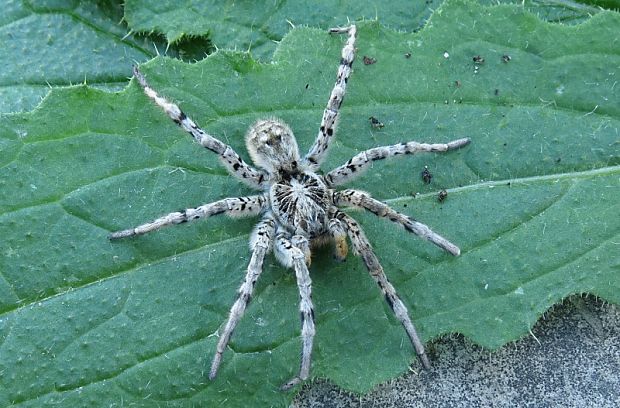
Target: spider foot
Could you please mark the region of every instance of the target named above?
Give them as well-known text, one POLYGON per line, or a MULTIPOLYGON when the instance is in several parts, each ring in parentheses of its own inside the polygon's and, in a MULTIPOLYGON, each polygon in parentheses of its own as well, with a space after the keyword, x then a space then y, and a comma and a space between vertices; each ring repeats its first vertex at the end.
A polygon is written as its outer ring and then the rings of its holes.
POLYGON ((430 362, 426 353, 422 353, 424 354, 418 354, 418 358, 420 361, 422 365, 425 370, 430 370, 431 367, 430 362))
POLYGON ((302 382, 305 379, 303 379, 298 376, 294 377, 289 381, 281 386, 280 389, 282 391, 287 391, 291 389, 302 382))
POLYGON ((129 237, 136 235, 135 229, 129 229, 125 230, 113 232, 108 235, 108 239, 111 240, 116 240, 129 237))
POLYGON ((472 139, 468 138, 462 138, 447 143, 448 149, 449 150, 454 150, 462 147, 470 143, 472 139))
POLYGON ((328 32, 331 33, 338 34, 343 33, 347 33, 356 26, 352 25, 351 26, 343 27, 334 27, 329 29, 328 32))
POLYGON ((137 65, 132 65, 132 69, 134 76, 137 80, 141 86, 143 88, 148 87, 148 83, 146 81, 145 77, 139 69, 137 65))
POLYGON ((210 380, 214 380, 217 375, 218 370, 222 360, 222 353, 216 352, 216 353, 213 359, 210 371, 208 376, 210 380))

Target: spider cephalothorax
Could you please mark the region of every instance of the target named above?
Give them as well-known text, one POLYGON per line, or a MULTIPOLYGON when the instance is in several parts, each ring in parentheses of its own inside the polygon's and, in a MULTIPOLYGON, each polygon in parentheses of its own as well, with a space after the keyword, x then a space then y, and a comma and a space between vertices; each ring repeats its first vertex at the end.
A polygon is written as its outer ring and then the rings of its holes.
POLYGON ((307 236, 310 240, 327 232, 328 216, 328 210, 331 203, 331 199, 328 189, 321 177, 312 173, 296 172, 294 173, 284 174, 281 180, 273 184, 270 190, 269 195, 273 213, 283 226, 292 233, 307 236))
POLYGON ((330 204, 330 198, 326 184, 321 177, 311 172, 307 172, 301 165, 300 157, 296 140, 290 128, 279 119, 272 118, 265 120, 258 120, 249 130, 246 137, 246 145, 252 159, 256 166, 263 169, 268 173, 268 177, 272 182, 269 192, 269 198, 274 215, 281 225, 291 233, 306 236, 310 239, 314 238, 327 232, 328 215, 327 210, 330 204))
POLYGON ((300 296, 302 355, 299 373, 281 388, 288 389, 308 378, 315 330, 309 270, 311 247, 315 244, 329 242, 334 244, 336 259, 345 259, 348 249, 347 238, 351 242, 354 253, 362 258, 372 278, 376 281, 388 304, 405 329, 424 367, 430 364, 405 306, 388 280, 363 230, 353 218, 338 209, 342 206, 362 208, 402 226, 408 231, 428 240, 454 255, 460 254, 459 248, 414 219, 398 212, 364 192, 350 189, 340 190, 335 188, 358 176, 375 161, 395 156, 424 152, 443 152, 459 148, 470 142, 465 138, 445 143, 431 144, 411 142, 373 148, 359 153, 341 166, 323 175, 317 173, 335 133, 334 128, 344 96, 355 52, 356 26, 331 29, 330 33, 347 33, 348 38, 343 50, 336 81, 322 119, 316 140, 306 155, 301 158, 296 140, 289 126, 280 120, 272 118, 255 122, 246 135, 246 147, 257 169, 246 163, 232 148, 204 131, 175 105, 157 94, 148 84, 138 69, 134 67, 134 75, 146 94, 201 145, 217 154, 231 174, 260 192, 250 196, 224 199, 166 215, 149 223, 110 234, 110 239, 118 239, 147 233, 166 226, 219 214, 262 217, 250 237, 251 256, 245 279, 239 290, 228 319, 220 334, 209 376, 212 380, 216 376, 225 350, 233 331, 248 305, 255 284, 262 271, 263 261, 267 253, 273 250, 277 258, 283 265, 294 269, 300 296))

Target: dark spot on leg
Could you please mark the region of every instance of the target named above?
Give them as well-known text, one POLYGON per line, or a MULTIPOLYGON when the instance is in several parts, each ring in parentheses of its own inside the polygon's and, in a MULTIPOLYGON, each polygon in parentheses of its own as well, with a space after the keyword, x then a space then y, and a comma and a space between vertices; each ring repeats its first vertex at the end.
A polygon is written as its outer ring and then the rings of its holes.
POLYGON ((391 297, 386 293, 385 295, 385 299, 391 309, 394 310, 394 303, 391 297))
POLYGON ((178 211, 182 216, 183 218, 178 222, 180 223, 184 223, 188 221, 187 214, 185 209, 178 211))

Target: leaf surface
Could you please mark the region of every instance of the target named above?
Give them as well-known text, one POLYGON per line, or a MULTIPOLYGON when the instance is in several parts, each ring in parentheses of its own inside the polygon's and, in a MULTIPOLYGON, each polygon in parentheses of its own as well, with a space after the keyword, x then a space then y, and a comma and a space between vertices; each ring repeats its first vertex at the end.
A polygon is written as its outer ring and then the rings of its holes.
POLYGON ((123 6, 119 0, 102 0, 95 2, 68 0, 35 0, 31 1, 7 0, 2 3, 2 13, 0 17, 0 58, 2 65, 0 72, 0 112, 6 113, 32 110, 53 87, 84 83, 106 90, 122 90, 131 74, 131 64, 137 62, 144 62, 165 51, 170 55, 191 59, 204 57, 206 50, 203 46, 199 52, 193 49, 199 45, 205 46, 204 40, 195 39, 193 44, 180 43, 168 48, 161 38, 132 35, 123 21, 123 6))
POLYGON ((278 2, 191 1, 180 6, 178 2, 172 2, 152 0, 128 0, 125 4, 125 17, 130 27, 137 32, 156 32, 164 34, 169 43, 174 43, 186 37, 207 36, 220 48, 228 49, 251 50, 255 57, 265 61, 269 61, 277 45, 291 28, 297 26, 319 27, 323 29, 347 25, 348 21, 371 20, 379 19, 383 24, 398 30, 412 31, 420 28, 433 9, 437 8, 442 2, 438 0, 431 0, 422 2, 394 1, 386 8, 384 3, 376 0, 360 1, 349 0, 336 2, 326 1, 305 2, 297 0, 278 2))
MULTIPOLYGON (((141 33, 161 33, 170 44, 198 37, 207 37, 219 48, 251 51, 254 57, 264 61, 269 61, 278 44, 291 28, 297 26, 306 26, 325 29, 347 25, 349 21, 378 20, 383 25, 399 31, 414 32, 421 28, 432 12, 441 6, 442 0, 431 0, 414 2, 403 0, 391 1, 388 8, 383 2, 373 0, 361 1, 316 1, 311 3, 299 0, 272 3, 199 0, 184 2, 153 0, 126 0, 125 5, 125 19, 132 30, 141 33)), ((583 22, 604 8, 619 9, 618 0, 569 1, 539 0, 479 0, 483 4, 516 4, 546 20, 571 24, 583 22)))
MULTIPOLYGON (((483 346, 495 348, 525 335, 543 311, 572 293, 591 293, 618 304, 620 291, 618 250, 620 166, 618 74, 620 62, 615 32, 620 16, 605 11, 574 27, 548 24, 514 6, 479 8, 468 2, 449 1, 415 34, 398 33, 374 23, 359 24, 358 56, 348 89, 337 136, 324 169, 331 169, 365 148, 411 140, 439 142, 469 135, 473 144, 456 152, 415 156, 379 163, 349 186, 362 189, 428 225, 460 246, 464 254, 456 259, 369 214, 351 211, 367 232, 388 275, 406 303, 424 340, 459 331, 483 346), (433 174, 432 184, 424 185, 419 174, 426 165, 433 174), (381 130, 370 127, 370 115, 386 124, 381 130), (442 204, 435 197, 443 187, 450 193, 442 204), (378 61, 370 66, 362 63, 364 54, 378 61), (473 64, 476 54, 485 58, 483 64, 473 64)), ((249 260, 246 240, 255 220, 221 218, 170 228, 140 238, 110 243, 106 233, 144 222, 167 212, 250 191, 225 173, 214 155, 191 142, 132 82, 126 90, 112 94, 84 86, 56 90, 32 113, 5 115, 0 119, 0 313, 0 405, 35 406, 102 406, 115 404, 170 405, 285 406, 293 397, 276 389, 297 371, 300 345, 295 277, 269 257, 248 311, 235 332, 216 382, 206 378, 219 327, 226 317, 249 260)), ((187 114, 248 158, 243 146, 245 129, 257 118, 275 115, 292 125, 303 152, 312 144, 334 77, 344 38, 301 27, 286 36, 275 52, 275 64, 259 64, 243 53, 219 52, 194 65, 160 57, 142 67, 153 88, 179 103, 187 114)), ((325 377, 348 389, 362 392, 405 371, 415 358, 407 338, 357 257, 337 265, 326 248, 316 252, 311 270, 317 326, 312 376, 325 377)))

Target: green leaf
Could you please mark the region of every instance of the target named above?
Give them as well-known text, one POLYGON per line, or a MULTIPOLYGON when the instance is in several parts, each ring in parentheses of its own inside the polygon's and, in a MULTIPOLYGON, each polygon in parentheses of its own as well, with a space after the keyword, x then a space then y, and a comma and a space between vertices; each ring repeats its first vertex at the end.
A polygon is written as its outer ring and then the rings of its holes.
MULTIPOLYGON (((540 314, 569 294, 586 292, 620 303, 618 264, 620 145, 618 138, 620 99, 616 87, 620 56, 612 38, 620 19, 617 13, 601 12, 586 23, 571 27, 548 24, 514 6, 480 8, 468 2, 450 1, 434 13, 426 28, 417 34, 398 33, 374 23, 359 24, 358 57, 343 108, 338 134, 324 169, 334 168, 362 149, 409 140, 444 141, 469 135, 473 144, 457 152, 408 157, 379 164, 352 184, 427 224, 460 246, 464 254, 456 259, 369 214, 350 212, 364 227, 390 279, 409 308, 422 337, 428 341, 444 333, 460 332, 486 347, 496 348, 527 333, 540 314), (434 175, 431 185, 423 185, 419 174, 426 165, 434 175), (448 188, 448 198, 440 204, 435 197, 439 189, 448 188), (374 130, 367 120, 373 115, 386 125, 374 130), (377 60, 372 66, 361 63, 364 54, 377 60), (481 65, 471 61, 477 54, 486 59, 481 65)), ((135 239, 109 243, 106 233, 145 222, 161 214, 225 197, 248 193, 248 189, 228 176, 211 153, 191 142, 133 83, 125 91, 111 94, 85 86, 53 90, 36 111, 0 117, 0 361, 0 405, 43 406, 169 405, 286 406, 294 396, 276 389, 298 370, 300 344, 295 277, 269 257, 248 311, 234 335, 218 378, 212 383, 206 377, 218 329, 226 317, 249 258, 247 239, 255 220, 221 218, 170 228, 135 239)), ((308 28, 294 30, 279 44, 273 64, 261 65, 242 53, 219 52, 194 65, 160 57, 142 68, 154 88, 177 102, 210 133, 216 134, 247 158, 243 145, 244 130, 257 118, 275 115, 292 125, 304 152, 312 143, 334 78, 344 38, 308 28)), ((405 371, 415 358, 405 334, 357 257, 336 265, 327 248, 317 251, 311 268, 317 327, 312 375, 329 378, 341 387, 362 392, 405 371)))
MULTIPOLYGON (((0 17, 0 58, 4 63, 0 72, 0 112, 18 112, 33 109, 53 87, 82 83, 108 90, 121 90, 131 75, 130 65, 135 62, 143 62, 161 53, 191 61, 201 59, 215 49, 208 37, 212 37, 220 48, 237 49, 251 49, 254 56, 269 61, 277 45, 293 24, 327 28, 334 25, 346 24, 348 18, 380 19, 383 24, 398 30, 414 31, 420 28, 431 12, 441 4, 440 0, 420 2, 391 2, 389 9, 385 9, 380 2, 352 2, 336 5, 332 2, 313 3, 310 10, 307 3, 290 1, 276 6, 217 2, 210 4, 204 1, 195 2, 191 7, 179 7, 178 2, 141 2, 127 1, 126 13, 120 0, 110 0, 91 2, 80 2, 73 0, 38 0, 25 2, 9 0, 3 3, 3 13, 0 17)), ((503 0, 517 3, 547 20, 568 23, 582 22, 599 11, 598 7, 571 1, 503 0)), ((617 0, 592 1, 596 6, 618 8, 617 0)))
MULTIPOLYGON (((219 48, 245 50, 251 50, 254 57, 269 62, 278 43, 293 26, 307 26, 325 29, 346 25, 348 21, 377 20, 384 25, 400 31, 417 31, 435 9, 443 3, 439 0, 415 1, 391 1, 386 9, 384 2, 371 0, 365 1, 322 1, 308 2, 296 0, 269 3, 253 2, 191 1, 180 7, 178 2, 155 0, 126 0, 125 5, 125 19, 133 31, 144 33, 162 33, 170 44, 196 37, 209 37, 219 48)), ((567 0, 479 0, 481 4, 515 3, 546 20, 571 24, 583 22, 600 11, 599 6, 618 10, 618 0, 598 0, 579 2, 567 0)))
POLYGON ((165 41, 154 37, 137 36, 129 34, 126 25, 120 23, 124 17, 121 1, 111 0, 92 2, 69 0, 49 0, 17 1, 9 0, 3 2, 0 18, 0 59, 3 63, 0 72, 0 112, 19 112, 33 109, 53 86, 64 86, 86 82, 92 86, 108 90, 122 90, 131 74, 131 63, 144 62, 158 55, 158 50, 189 59, 202 58, 208 49, 204 42, 193 41, 197 44, 179 44, 168 49, 165 41), (193 49, 202 44, 200 51, 193 49))
POLYGON ((619 0, 585 0, 581 1, 565 0, 479 0, 479 4, 491 5, 495 5, 499 3, 518 5, 547 21, 556 22, 566 24, 575 24, 584 22, 589 19, 592 15, 596 14, 605 8, 618 11, 620 4, 619 0))
POLYGON ((326 1, 305 2, 297 0, 276 2, 191 1, 180 7, 178 2, 151 0, 126 0, 125 5, 125 18, 134 32, 158 32, 164 34, 169 43, 173 44, 186 37, 199 36, 208 36, 219 48, 245 50, 251 50, 254 57, 269 61, 277 45, 292 27, 299 26, 319 27, 325 29, 337 26, 345 26, 350 21, 357 21, 365 19, 378 20, 383 24, 398 30, 410 31, 420 28, 433 9, 438 8, 442 1, 436 0, 411 2, 407 1, 394 1, 386 8, 384 2, 374 0, 362 1, 349 0, 336 2, 326 1))

